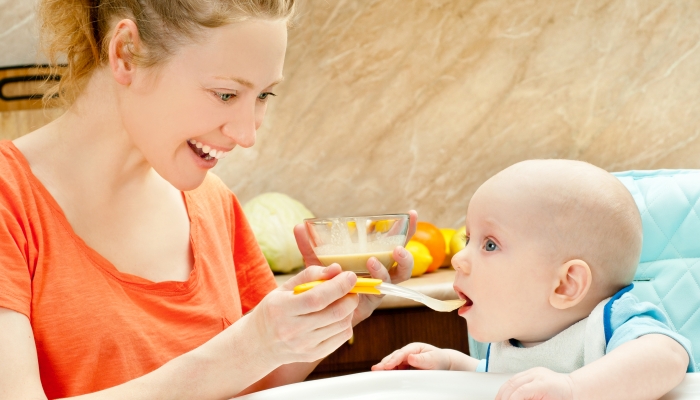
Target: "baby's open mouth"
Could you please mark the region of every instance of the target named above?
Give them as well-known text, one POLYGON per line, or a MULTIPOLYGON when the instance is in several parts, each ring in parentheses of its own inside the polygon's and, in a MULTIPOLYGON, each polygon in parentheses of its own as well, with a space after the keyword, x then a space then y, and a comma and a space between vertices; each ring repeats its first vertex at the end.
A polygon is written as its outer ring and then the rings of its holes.
POLYGON ((209 146, 197 141, 193 139, 187 141, 188 145, 198 156, 207 161, 214 159, 221 159, 225 157, 228 153, 228 152, 213 149, 209 146))
POLYGON ((463 293, 461 291, 457 291, 457 293, 460 299, 464 299, 466 302, 464 306, 469 306, 473 305, 473 303, 471 299, 463 293))

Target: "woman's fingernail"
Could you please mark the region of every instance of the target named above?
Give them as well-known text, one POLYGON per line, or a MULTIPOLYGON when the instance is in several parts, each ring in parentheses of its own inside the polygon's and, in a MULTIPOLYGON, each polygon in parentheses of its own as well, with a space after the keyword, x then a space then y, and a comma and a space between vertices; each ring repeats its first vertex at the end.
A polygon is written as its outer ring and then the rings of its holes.
POLYGON ((407 250, 405 248, 401 247, 399 251, 399 256, 402 258, 407 258, 408 254, 407 250))
POLYGON ((379 271, 381 266, 381 264, 378 260, 374 259, 371 265, 371 266, 374 271, 379 271))
POLYGON ((348 272, 346 275, 346 279, 349 281, 354 281, 353 275, 355 275, 351 272, 348 272))

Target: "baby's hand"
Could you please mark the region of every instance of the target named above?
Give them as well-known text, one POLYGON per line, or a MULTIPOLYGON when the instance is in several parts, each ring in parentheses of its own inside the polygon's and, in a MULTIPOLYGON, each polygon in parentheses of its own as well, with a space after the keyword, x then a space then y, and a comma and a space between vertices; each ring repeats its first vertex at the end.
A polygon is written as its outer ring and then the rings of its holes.
POLYGON ((371 368, 373 371, 390 370, 420 369, 423 370, 449 370, 451 363, 449 354, 449 350, 439 348, 423 343, 418 342, 409 344, 402 348, 393 352, 371 368))
POLYGON ((574 385, 572 380, 568 374, 560 373, 541 367, 537 367, 522 372, 515 375, 501 386, 495 400, 525 400, 529 399, 548 400, 574 400, 574 385))

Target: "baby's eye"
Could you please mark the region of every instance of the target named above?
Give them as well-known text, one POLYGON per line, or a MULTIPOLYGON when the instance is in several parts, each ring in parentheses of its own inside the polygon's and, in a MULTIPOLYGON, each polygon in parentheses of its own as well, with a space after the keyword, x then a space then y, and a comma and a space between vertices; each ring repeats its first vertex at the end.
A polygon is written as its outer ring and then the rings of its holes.
POLYGON ((469 242, 469 236, 465 233, 460 232, 459 234, 462 241, 464 241, 465 245, 466 246, 469 242))
POLYGON ((234 93, 227 93, 219 92, 215 92, 215 95, 220 98, 223 102, 228 102, 228 101, 236 96, 234 93))
POLYGON ((490 251, 488 252, 494 251, 498 249, 498 247, 492 240, 488 239, 486 242, 484 247, 486 251, 490 251))
POLYGON ((269 95, 270 96, 275 96, 277 95, 271 92, 262 92, 258 97, 258 99, 262 101, 266 101, 269 95))

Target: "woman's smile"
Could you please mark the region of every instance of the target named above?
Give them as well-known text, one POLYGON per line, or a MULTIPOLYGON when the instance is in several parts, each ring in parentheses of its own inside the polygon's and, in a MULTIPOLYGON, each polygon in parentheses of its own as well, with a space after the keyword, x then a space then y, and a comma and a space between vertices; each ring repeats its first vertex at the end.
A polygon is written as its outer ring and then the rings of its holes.
POLYGON ((211 145, 205 144, 194 139, 189 139, 187 143, 192 150, 201 158, 207 161, 215 159, 221 159, 227 156, 232 149, 226 150, 219 148, 215 148, 211 145))

